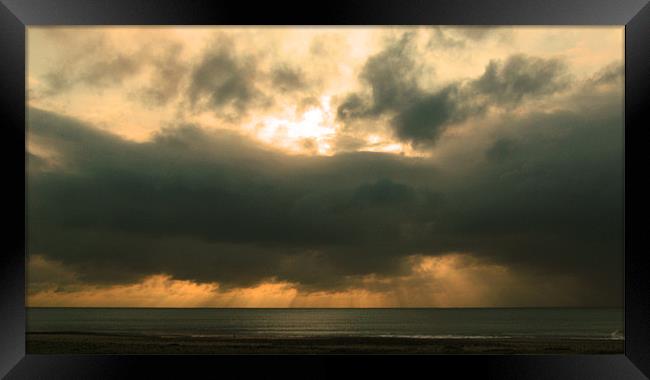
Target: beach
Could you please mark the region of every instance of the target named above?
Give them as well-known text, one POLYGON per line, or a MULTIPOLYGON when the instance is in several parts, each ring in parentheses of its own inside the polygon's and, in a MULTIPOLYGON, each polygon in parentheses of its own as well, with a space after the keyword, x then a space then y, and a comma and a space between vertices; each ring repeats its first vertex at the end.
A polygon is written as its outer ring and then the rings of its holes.
POLYGON ((448 338, 376 337, 285 337, 239 337, 235 336, 207 337, 128 335, 108 334, 66 333, 27 333, 27 354, 34 354, 619 354, 624 352, 624 341, 607 339, 498 338, 492 339, 448 338))

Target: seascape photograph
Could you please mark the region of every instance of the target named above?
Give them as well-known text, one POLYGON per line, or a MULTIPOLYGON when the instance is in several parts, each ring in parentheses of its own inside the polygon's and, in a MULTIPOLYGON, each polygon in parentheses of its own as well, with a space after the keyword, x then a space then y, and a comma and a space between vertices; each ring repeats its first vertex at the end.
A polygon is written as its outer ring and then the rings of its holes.
POLYGON ((33 354, 620 354, 624 353, 624 27, 438 26, 186 26, 29 26, 26 30, 26 353, 33 354))

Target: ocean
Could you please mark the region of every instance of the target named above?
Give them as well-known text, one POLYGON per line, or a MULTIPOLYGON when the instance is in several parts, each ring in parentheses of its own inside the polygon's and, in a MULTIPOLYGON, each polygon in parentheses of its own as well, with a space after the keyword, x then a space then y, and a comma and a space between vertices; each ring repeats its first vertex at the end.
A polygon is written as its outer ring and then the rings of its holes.
POLYGON ((27 333, 86 333, 167 337, 280 337, 392 337, 458 339, 505 339, 512 338, 595 339, 624 340, 624 318, 622 309, 534 308, 491 308, 451 309, 429 308, 407 309, 217 309, 105 308, 27 308, 27 333))

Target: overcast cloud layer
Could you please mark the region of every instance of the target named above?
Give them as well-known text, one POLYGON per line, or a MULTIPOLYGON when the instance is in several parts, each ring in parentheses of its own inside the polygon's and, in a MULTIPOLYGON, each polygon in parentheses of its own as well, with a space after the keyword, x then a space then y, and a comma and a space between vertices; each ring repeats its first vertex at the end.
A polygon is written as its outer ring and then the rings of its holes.
MULTIPOLYGON (((314 31, 300 39, 286 30, 268 32, 270 38, 236 30, 210 31, 198 45, 163 31, 149 31, 121 48, 108 31, 91 30, 69 39, 63 29, 46 37, 31 29, 29 88, 27 173, 28 177, 28 252, 37 259, 29 274, 32 295, 44 290, 65 293, 89 287, 109 288, 139 283, 159 274, 196 284, 216 284, 224 292, 270 284, 288 284, 300 294, 342 293, 361 290, 382 294, 394 288, 429 289, 437 279, 419 275, 419 262, 463 256, 452 267, 484 287, 487 272, 470 268, 504 268, 513 282, 490 293, 490 304, 524 306, 557 304, 583 306, 622 305, 623 243, 623 73, 620 55, 592 51, 599 67, 589 67, 569 58, 579 46, 584 55, 591 45, 571 33, 554 48, 563 54, 524 52, 516 43, 527 33, 512 29, 426 29, 377 31, 351 36, 345 30, 314 31), (452 75, 447 61, 480 50, 482 61, 452 75), (69 47, 69 56, 58 59, 51 46, 69 47)), ((613 44, 612 52, 622 53, 622 44, 613 44)))

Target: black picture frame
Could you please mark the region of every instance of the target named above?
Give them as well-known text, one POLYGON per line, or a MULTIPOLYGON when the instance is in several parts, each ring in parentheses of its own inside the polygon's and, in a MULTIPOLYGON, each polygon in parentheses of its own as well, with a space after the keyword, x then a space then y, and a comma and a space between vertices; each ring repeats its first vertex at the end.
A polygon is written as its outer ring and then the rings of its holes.
POLYGON ((625 25, 625 162, 629 163, 631 133, 648 126, 647 120, 650 89, 650 6, 646 0, 607 1, 603 0, 484 0, 426 1, 372 0, 312 2, 230 2, 150 0, 0 0, 0 113, 4 176, 4 249, 0 255, 0 375, 9 378, 89 378, 162 377, 187 378, 196 370, 215 377, 232 370, 240 376, 254 374, 306 377, 360 376, 385 375, 414 376, 418 373, 434 376, 445 373, 461 378, 469 376, 505 379, 641 379, 650 376, 650 279, 644 250, 633 249, 630 244, 629 203, 625 203, 626 240, 625 247, 625 353, 621 355, 529 355, 321 356, 264 355, 254 356, 211 356, 25 355, 25 31, 27 26, 44 25, 219 25, 366 25, 625 25))

